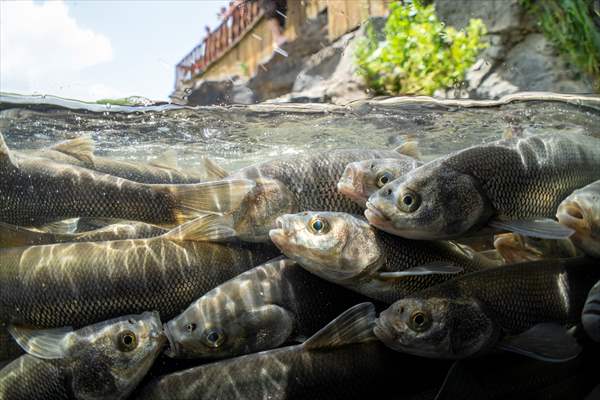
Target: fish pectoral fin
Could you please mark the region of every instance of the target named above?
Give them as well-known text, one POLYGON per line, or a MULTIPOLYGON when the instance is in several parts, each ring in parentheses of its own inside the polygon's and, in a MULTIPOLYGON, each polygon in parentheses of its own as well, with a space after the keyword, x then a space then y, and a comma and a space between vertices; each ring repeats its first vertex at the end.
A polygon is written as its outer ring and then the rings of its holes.
POLYGON ((400 154, 408 156, 421 161, 422 156, 419 148, 418 141, 414 140, 408 140, 397 147, 393 150, 400 154))
POLYGON ((2 133, 0 131, 0 165, 5 164, 10 164, 14 167, 17 167, 17 165, 12 154, 12 153, 6 144, 3 137, 2 133))
POLYGON ((295 327, 294 323, 295 319, 291 312, 280 306, 271 304, 259 307, 243 314, 240 320, 240 325, 246 327, 252 332, 269 332, 268 339, 271 346, 276 347, 281 345, 290 339, 295 327))
POLYGON ((250 180, 240 179, 230 180, 213 181, 195 184, 157 186, 165 188, 174 196, 176 203, 176 218, 181 222, 185 222, 195 218, 199 215, 210 213, 224 213, 232 211, 238 208, 246 196, 255 186, 255 182, 250 180))
POLYGON ((377 275, 378 279, 383 280, 392 280, 414 276, 433 275, 449 275, 458 274, 464 271, 462 267, 440 262, 436 262, 400 271, 390 272, 382 272, 377 275))
POLYGON ((575 231, 551 219, 539 219, 537 220, 522 220, 508 221, 494 220, 489 223, 490 226, 497 229, 519 233, 525 236, 547 239, 568 239, 575 231))
POLYGON ((373 331, 376 316, 375 313, 375 308, 372 303, 366 302, 357 305, 349 309, 333 320, 303 343, 304 349, 317 349, 337 347, 353 343, 360 343, 373 340, 376 340, 373 331))
POLYGON ((166 239, 174 241, 218 241, 233 238, 237 236, 237 232, 230 226, 231 222, 228 222, 229 218, 218 214, 205 214, 191 221, 176 227, 168 232, 163 237, 166 239))
POLYGON ((598 281, 590 291, 582 312, 582 322, 584 329, 590 338, 600 343, 600 281, 598 281))
POLYGON ((15 325, 9 325, 8 330, 12 336, 25 352, 33 356, 44 359, 57 359, 66 357, 68 347, 69 339, 73 331, 71 327, 58 328, 54 329, 38 329, 15 325))
POLYGON ((162 154, 158 157, 154 159, 149 161, 148 164, 149 165, 159 168, 171 170, 178 170, 177 154, 174 149, 169 149, 162 154))
POLYGON ((77 138, 64 141, 53 145, 50 149, 54 150, 73 157, 83 162, 94 164, 94 153, 95 145, 92 139, 88 136, 83 136, 77 138))
POLYGON ((76 232, 78 227, 79 218, 72 218, 70 219, 62 220, 49 223, 36 228, 40 231, 48 233, 59 234, 72 234, 76 232))
POLYGON ((217 180, 222 179, 228 176, 230 174, 226 170, 219 165, 212 159, 208 157, 204 157, 202 160, 202 163, 207 179, 211 179, 217 180))
POLYGON ((499 343, 498 347, 503 350, 523 355, 538 360, 550 362, 563 362, 568 361, 578 356, 581 351, 581 348, 575 339, 567 333, 566 329, 557 324, 551 323, 541 323, 534 326, 528 330, 518 335, 506 337, 499 343))

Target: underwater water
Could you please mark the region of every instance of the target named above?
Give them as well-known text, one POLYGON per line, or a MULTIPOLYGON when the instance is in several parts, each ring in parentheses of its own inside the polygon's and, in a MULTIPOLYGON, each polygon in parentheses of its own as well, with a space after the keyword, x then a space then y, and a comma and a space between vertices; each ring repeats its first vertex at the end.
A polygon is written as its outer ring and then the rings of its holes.
MULTIPOLYGON (((141 107, 125 107, 84 103, 45 96, 0 95, 0 130, 9 149, 17 150, 46 148, 65 140, 88 135, 95 143, 94 155, 123 160, 146 161, 158 157, 167 150, 176 151, 179 168, 183 171, 201 171, 203 157, 209 157, 231 172, 256 163, 288 155, 311 154, 317 151, 340 149, 392 149, 410 140, 416 140, 425 161, 472 146, 498 140, 510 132, 517 134, 582 134, 600 138, 600 98, 561 95, 540 97, 524 96, 507 101, 438 101, 423 99, 401 100, 393 99, 359 102, 343 107, 318 104, 287 105, 267 104, 244 106, 191 108, 168 105, 141 107)), ((452 398, 582 399, 600 383, 597 366, 600 352, 598 343, 585 348, 581 356, 566 363, 545 363, 510 354, 493 354, 456 368, 454 378, 459 389, 451 388, 452 398)), ((411 356, 394 361, 386 359, 386 363, 403 362, 415 367, 414 375, 405 375, 412 385, 396 385, 398 398, 434 399, 452 362, 433 361, 411 356)), ((140 386, 142 387, 152 378, 200 364, 193 360, 173 360, 161 354, 140 386)), ((262 398, 285 398, 286 386, 274 376, 262 398)), ((308 393, 293 398, 335 398, 334 393, 319 395, 308 393)), ((247 375, 270 373, 267 367, 259 372, 249 365, 245 371, 247 375)), ((389 369, 385 378, 402 380, 402 374, 389 369)), ((205 398, 219 398, 219 388, 211 388, 205 398)), ((224 380, 235 380, 236 370, 228 370, 224 380)), ((213 375, 220 376, 218 372, 208 371, 205 378, 209 386, 213 375)), ((367 392, 375 394, 384 388, 373 387, 367 392)), ((244 398, 242 386, 238 395, 224 398, 244 398)), ((326 393, 315 384, 315 393, 326 393)), ((347 362, 369 362, 349 358, 347 362)))

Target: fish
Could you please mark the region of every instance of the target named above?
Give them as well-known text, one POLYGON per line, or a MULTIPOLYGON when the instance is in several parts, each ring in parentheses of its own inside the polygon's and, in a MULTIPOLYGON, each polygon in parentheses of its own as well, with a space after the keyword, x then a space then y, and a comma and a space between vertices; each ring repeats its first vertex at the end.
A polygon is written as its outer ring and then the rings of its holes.
POLYGON ((600 342, 600 281, 598 281, 592 288, 589 293, 582 311, 582 324, 588 336, 597 342, 600 342))
POLYGON ((539 260, 546 258, 564 258, 575 257, 582 254, 575 247, 570 239, 561 239, 555 240, 530 237, 515 233, 506 233, 495 235, 494 240, 494 247, 507 264, 539 260))
POLYGON ((582 309, 590 288, 600 277, 600 270, 592 259, 581 257, 568 259, 554 259, 507 265, 465 275, 406 297, 396 302, 380 314, 374 331, 378 338, 391 348, 399 351, 430 358, 461 359, 485 354, 496 349, 512 352, 543 361, 562 362, 575 358, 582 351, 577 342, 565 329, 577 325, 581 320, 582 309))
POLYGON ((185 311, 165 324, 165 332, 169 340, 169 356, 179 358, 194 358, 208 360, 223 359, 275 348, 285 343, 304 341, 342 312, 368 299, 340 286, 329 283, 304 270, 294 261, 287 259, 277 259, 254 268, 216 287, 191 304, 185 311))
POLYGON ((130 161, 120 160, 99 156, 94 154, 95 143, 90 137, 83 136, 61 142, 47 148, 32 150, 22 150, 21 153, 32 156, 51 160, 56 162, 74 165, 140 183, 155 184, 187 184, 200 183, 215 177, 208 176, 204 171, 182 171, 177 164, 177 156, 173 150, 168 150, 159 157, 148 162, 130 161))
POLYGON ((0 221, 19 226, 37 226, 55 221, 78 217, 104 217, 139 221, 172 227, 189 221, 205 213, 199 211, 205 209, 215 213, 225 212, 232 208, 237 208, 244 197, 254 186, 254 182, 247 180, 223 180, 187 185, 150 185, 137 183, 68 164, 57 163, 46 159, 15 154, 7 147, 0 133, 0 221))
POLYGON ((390 393, 397 389, 398 367, 403 365, 411 367, 402 370, 402 377, 413 384, 405 385, 398 394, 399 398, 413 398, 429 389, 439 387, 448 368, 448 364, 443 362, 425 362, 417 358, 399 357, 376 340, 372 332, 375 309, 372 304, 362 303, 346 311, 301 344, 261 352, 203 365, 156 378, 142 387, 136 398, 149 400, 154 399, 246 399, 363 399, 373 395, 374 389, 379 393, 390 393))
POLYGON ((0 319, 14 325, 27 325, 39 328, 50 328, 64 326, 80 327, 120 315, 140 313, 149 310, 156 310, 165 321, 175 317, 193 301, 218 285, 253 267, 281 255, 273 245, 244 243, 233 241, 216 243, 209 240, 226 236, 227 231, 217 224, 218 216, 207 215, 175 228, 164 235, 152 238, 94 242, 70 243, 0 249, 0 319))
POLYGON ((367 159, 403 157, 393 150, 355 150, 334 150, 289 156, 248 166, 229 175, 226 179, 251 180, 256 184, 249 192, 241 203, 240 207, 227 213, 224 222, 234 229, 241 240, 255 242, 269 242, 269 230, 275 227, 275 220, 278 215, 309 210, 338 211, 353 213, 363 213, 361 207, 337 191, 337 184, 347 164, 351 162, 367 159))
POLYGON ((405 156, 403 157, 376 159, 353 162, 347 165, 336 187, 340 193, 352 200, 362 208, 366 208, 366 202, 371 195, 388 183, 403 176, 407 173, 423 164, 422 162, 411 157, 405 156))
POLYGON ((412 239, 432 240, 437 239, 451 239, 470 234, 486 227, 501 231, 509 231, 542 238, 557 239, 568 238, 573 232, 552 219, 560 202, 575 189, 600 179, 600 140, 591 136, 579 135, 542 134, 534 136, 518 137, 470 147, 437 159, 413 170, 404 176, 384 186, 369 198, 365 215, 371 224, 390 233, 412 239))
POLYGON ((20 331, 17 337, 27 353, 0 370, 0 399, 28 399, 32 400, 65 399, 126 399, 144 377, 163 347, 165 340, 158 313, 146 312, 140 315, 128 315, 91 325, 78 330, 65 328, 37 331, 20 331))
POLYGON ((76 233, 55 233, 47 231, 17 226, 0 222, 0 248, 7 247, 29 246, 38 245, 71 242, 89 242, 144 238, 148 238, 162 235, 168 232, 168 229, 158 226, 136 221, 123 221, 91 231, 76 233))
POLYGON ((392 303, 398 299, 419 290, 448 280, 463 272, 471 272, 498 265, 497 263, 452 242, 431 242, 407 240, 378 230, 371 226, 361 217, 343 213, 331 212, 305 212, 303 213, 282 215, 277 220, 277 228, 270 231, 271 240, 287 257, 296 261, 310 272, 333 283, 341 285, 371 298, 387 303, 392 303))
POLYGON ((600 258, 600 179, 582 188, 576 190, 561 202, 557 210, 556 217, 560 224, 574 230, 571 240, 588 255, 596 258, 600 258))

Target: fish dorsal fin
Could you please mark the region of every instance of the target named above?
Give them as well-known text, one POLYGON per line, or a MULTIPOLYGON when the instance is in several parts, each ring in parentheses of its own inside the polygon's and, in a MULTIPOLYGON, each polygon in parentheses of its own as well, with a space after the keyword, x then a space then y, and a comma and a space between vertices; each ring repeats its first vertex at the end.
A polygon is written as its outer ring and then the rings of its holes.
POLYGON ((83 162, 93 164, 94 160, 94 150, 95 146, 93 140, 88 136, 82 136, 77 138, 64 141, 52 146, 51 149, 73 157, 83 162))
POLYGON ((222 179, 228 176, 229 174, 224 168, 219 165, 212 159, 208 157, 204 157, 202 160, 203 167, 208 180, 217 180, 222 179))
POLYGON ((569 335, 565 329, 559 325, 554 323, 541 323, 534 326, 528 330, 518 335, 506 337, 499 343, 498 347, 503 350, 512 352, 526 356, 535 359, 548 362, 563 362, 568 361, 578 356, 581 351, 581 348, 573 337, 569 335))
POLYGON ((319 349, 336 347, 354 343, 360 343, 377 339, 373 332, 374 323, 376 318, 374 305, 368 302, 359 304, 349 309, 328 324, 303 343, 304 349, 319 349))
POLYGON ((73 332, 72 328, 68 327, 52 329, 36 329, 14 325, 10 325, 8 329, 10 333, 15 340, 23 349, 27 353, 36 357, 44 359, 53 359, 64 358, 67 354, 70 342, 73 337, 73 332))
POLYGON ((421 161, 422 156, 419 148, 418 141, 414 140, 408 140, 394 149, 394 151, 400 154, 408 156, 421 161))
POLYGON ((76 232, 78 227, 79 218, 72 218, 70 219, 62 220, 49 223, 39 227, 37 229, 44 232, 58 234, 72 234, 76 232))
POLYGON ((149 165, 160 168, 173 170, 177 170, 178 168, 177 154, 174 149, 169 149, 162 154, 158 157, 148 162, 149 165))
POLYGON ((4 140, 2 133, 0 131, 0 164, 6 163, 11 164, 16 167, 16 164, 11 152, 4 140))
POLYGON ((166 233, 163 237, 169 240, 176 241, 217 241, 236 237, 236 231, 230 227, 226 221, 226 217, 216 214, 205 214, 191 221, 177 227, 166 233))

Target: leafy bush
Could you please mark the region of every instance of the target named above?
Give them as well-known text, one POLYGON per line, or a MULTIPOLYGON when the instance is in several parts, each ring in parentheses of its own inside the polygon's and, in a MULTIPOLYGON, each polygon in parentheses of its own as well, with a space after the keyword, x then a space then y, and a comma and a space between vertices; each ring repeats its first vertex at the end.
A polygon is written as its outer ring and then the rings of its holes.
POLYGON ((481 37, 486 34, 486 27, 480 19, 472 19, 464 31, 445 26, 437 17, 433 5, 424 5, 417 1, 407 4, 393 3, 390 7, 390 12, 384 30, 386 40, 379 42, 372 24, 367 27, 365 38, 358 44, 355 54, 359 74, 363 77, 368 87, 378 94, 419 94, 432 95, 435 90, 455 86, 462 82, 466 71, 473 65, 480 50, 487 47, 481 37))
POLYGON ((545 35, 568 60, 596 80, 596 85, 600 90, 600 24, 600 10, 594 10, 592 0, 546 0, 540 1, 522 0, 521 4, 538 18, 540 27, 545 35))

